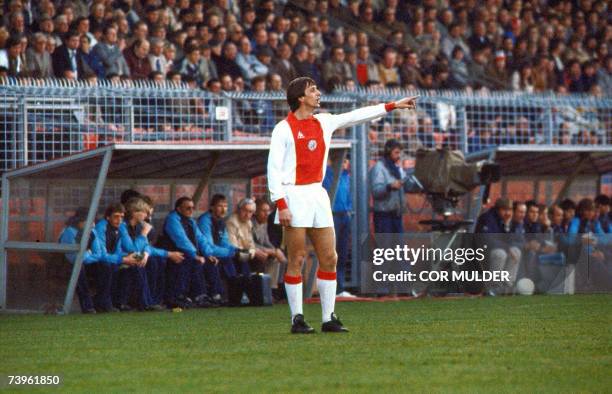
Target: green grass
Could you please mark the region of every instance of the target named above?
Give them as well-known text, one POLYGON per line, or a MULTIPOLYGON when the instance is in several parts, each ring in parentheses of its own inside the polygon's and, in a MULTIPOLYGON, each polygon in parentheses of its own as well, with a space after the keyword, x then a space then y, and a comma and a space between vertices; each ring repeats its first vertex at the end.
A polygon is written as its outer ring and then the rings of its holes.
MULTIPOLYGON (((182 313, 132 313, 99 315, 41 316, 0 315, 0 374, 62 374, 64 379, 63 390, 88 392, 113 391, 191 391, 206 392, 233 391, 386 392, 390 391, 497 392, 610 392, 612 388, 612 296, 608 295, 476 298, 447 300, 437 299, 383 303, 339 303, 336 309, 351 333, 344 335, 319 333, 308 336, 289 335, 288 306, 186 311, 182 313)), ((305 305, 306 318, 319 330, 320 305, 305 305)))

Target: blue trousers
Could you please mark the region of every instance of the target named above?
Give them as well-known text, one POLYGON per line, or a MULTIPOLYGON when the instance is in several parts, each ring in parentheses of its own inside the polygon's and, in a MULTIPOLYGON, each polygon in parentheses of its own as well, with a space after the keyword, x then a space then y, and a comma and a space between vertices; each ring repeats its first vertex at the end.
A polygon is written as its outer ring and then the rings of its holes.
POLYGON ((345 290, 344 286, 347 262, 348 264, 351 229, 351 217, 349 212, 334 212, 333 216, 334 218, 334 224, 336 239, 336 249, 338 257, 336 270, 337 274, 337 295, 345 290))
POLYGON ((399 216, 394 213, 386 212, 374 212, 373 216, 374 222, 374 229, 375 233, 396 233, 398 234, 403 233, 403 220, 401 215, 399 216))
POLYGON ((192 296, 190 297, 195 298, 205 293, 204 278, 204 266, 194 259, 189 258, 185 258, 182 263, 177 264, 170 261, 167 262, 167 267, 168 291, 167 298, 169 304, 173 304, 178 298, 192 296))
POLYGON ((94 304, 91 296, 88 284, 86 272, 86 266, 82 265, 79 275, 77 283, 76 291, 81 309, 83 311, 90 310, 94 308, 94 304))
POLYGON ((140 308, 143 309, 154 304, 154 302, 149 287, 147 277, 147 272, 145 267, 131 267, 119 269, 117 295, 114 301, 115 305, 127 305, 133 293, 137 294, 138 303, 140 308))
POLYGON ((227 290, 224 285, 222 279, 229 280, 236 280, 240 275, 243 277, 248 278, 251 272, 248 262, 239 263, 232 257, 228 257, 224 258, 218 258, 220 262, 216 265, 205 263, 204 270, 204 274, 209 295, 215 295, 219 294, 227 296, 227 290))
POLYGON ((155 256, 150 256, 146 265, 147 279, 153 303, 155 304, 159 304, 165 299, 166 277, 166 258, 155 256))
POLYGON ((112 307, 112 301, 113 285, 116 284, 118 277, 118 265, 102 263, 95 263, 95 272, 96 294, 94 298, 94 303, 96 308, 102 310, 110 310, 112 307))

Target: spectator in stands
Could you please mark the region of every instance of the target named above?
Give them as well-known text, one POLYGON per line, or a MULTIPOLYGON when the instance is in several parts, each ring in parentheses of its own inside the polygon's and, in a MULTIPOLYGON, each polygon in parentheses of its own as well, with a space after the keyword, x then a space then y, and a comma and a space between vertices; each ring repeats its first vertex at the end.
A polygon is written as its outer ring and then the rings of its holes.
POLYGON ((29 76, 35 78, 49 78, 54 76, 51 56, 47 50, 47 39, 45 34, 38 32, 33 35, 32 40, 33 46, 27 49, 26 54, 26 68, 27 66, 29 76))
MULTIPOLYGON (((350 242, 351 230, 351 221, 353 208, 352 203, 350 179, 350 160, 344 159, 336 188, 335 196, 331 196, 333 199, 332 210, 334 218, 334 225, 336 237, 336 250, 338 257, 338 261, 336 269, 337 275, 337 282, 336 297, 356 297, 345 289, 344 285, 347 266, 349 263, 349 252, 351 248, 350 242)), ((334 179, 334 173, 330 161, 328 164, 323 184, 328 193, 331 193, 334 179)))
POLYGON ((270 213, 270 204, 264 198, 256 200, 256 210, 252 220, 252 233, 255 244, 262 256, 266 256, 263 262, 263 269, 266 274, 270 275, 271 279, 271 287, 275 293, 277 292, 281 271, 282 266, 287 263, 287 258, 281 249, 271 243, 268 233, 268 217, 270 213))
POLYGON ((22 57, 22 49, 21 38, 14 36, 12 36, 7 40, 6 49, 0 50, 0 67, 3 67, 7 69, 8 76, 17 77, 22 77, 27 75, 27 66, 22 57))
MULTIPOLYGON (((77 294, 82 313, 88 314, 96 312, 90 292, 87 278, 87 274, 93 275, 93 270, 90 265, 98 262, 97 257, 92 252, 92 244, 96 241, 94 232, 92 231, 83 259, 83 265, 79 274, 76 289, 77 294)), ((64 244, 80 244, 87 215, 87 208, 81 207, 76 210, 74 215, 67 220, 65 226, 60 235, 58 242, 64 244)), ((65 258, 73 265, 76 260, 77 253, 73 252, 65 254, 65 258)))
POLYGON ((495 55, 494 65, 489 66, 488 70, 489 82, 491 88, 497 90, 507 90, 510 86, 510 76, 508 68, 507 69, 506 54, 502 51, 497 51, 495 55))
POLYGON ((175 203, 175 210, 169 213, 165 220, 160 246, 169 251, 181 251, 186 259, 179 263, 170 262, 167 267, 168 291, 166 303, 168 307, 209 307, 213 304, 206 293, 204 278, 204 264, 215 264, 219 261, 211 253, 208 243, 192 217, 196 206, 190 197, 180 197, 175 203))
MULTIPOLYGON (((253 100, 251 103, 252 115, 251 117, 253 126, 257 127, 258 131, 263 135, 269 135, 274 127, 276 122, 273 107, 273 103, 269 100, 253 100)), ((262 76, 257 76, 252 81, 252 89, 254 92, 263 93, 266 91, 266 78, 262 76)))
POLYGON ((83 57, 83 54, 79 48, 80 44, 80 34, 72 29, 66 36, 65 43, 54 51, 53 56, 53 67, 56 77, 63 78, 67 76, 67 72, 73 73, 74 79, 83 78, 86 73, 94 72, 86 63, 83 57))
POLYGON ((521 65, 519 70, 513 72, 511 79, 511 85, 513 90, 517 91, 521 91, 529 93, 534 93, 534 78, 532 65, 528 62, 521 65))
POLYGON ((250 82, 255 76, 265 76, 268 72, 268 68, 259 61, 255 55, 251 53, 251 42, 247 36, 243 36, 240 40, 240 50, 236 57, 236 64, 240 67, 243 77, 250 82))
POLYGON ((365 45, 360 45, 357 49, 357 63, 354 72, 357 81, 361 86, 365 86, 368 81, 374 81, 379 82, 380 80, 377 64, 373 61, 370 55, 370 51, 369 46, 365 45))
POLYGON ((612 96, 612 55, 607 55, 604 59, 604 63, 599 69, 597 73, 597 80, 598 85, 600 85, 602 90, 604 94, 608 96, 612 96))
POLYGON ((380 82, 386 86, 392 84, 396 85, 400 83, 399 74, 398 68, 396 67, 397 57, 397 53, 396 49, 391 47, 387 47, 384 51, 382 60, 378 67, 380 79, 380 82))
POLYGON ((93 72, 98 78, 104 78, 104 67, 101 61, 93 51, 91 47, 90 42, 89 36, 83 34, 80 38, 80 47, 81 56, 84 62, 93 72))
POLYGON ((90 23, 88 18, 84 17, 78 17, 73 24, 73 28, 82 36, 87 36, 92 47, 93 47, 97 44, 97 40, 94 35, 90 31, 90 23))
POLYGON ((515 281, 522 255, 521 251, 517 246, 512 243, 513 238, 509 234, 513 233, 512 225, 513 211, 513 202, 506 198, 499 198, 496 202, 494 207, 489 209, 478 218, 475 231, 479 247, 487 246, 488 255, 489 269, 493 271, 508 271, 510 280, 504 284, 506 289, 500 286, 500 282, 492 282, 488 287, 488 294, 494 296, 514 286, 515 281))
POLYGON ((209 71, 201 60, 201 51, 197 46, 193 45, 186 48, 186 56, 178 66, 177 71, 183 76, 192 78, 198 85, 205 84, 209 75, 209 71))
POLYGON ((286 43, 281 43, 278 48, 277 52, 277 56, 272 59, 270 70, 271 73, 275 73, 281 76, 282 82, 282 88, 284 89, 288 86, 289 82, 299 76, 296 71, 291 61, 291 55, 292 51, 290 45, 286 43))
POLYGON ((150 43, 146 40, 138 40, 140 39, 134 41, 133 45, 125 50, 124 50, 123 54, 130 71, 130 78, 135 80, 142 79, 147 79, 152 70, 148 57, 150 47, 150 43))
POLYGON ((242 71, 236 62, 237 53, 237 49, 235 44, 231 42, 227 42, 223 44, 222 55, 219 57, 212 56, 215 63, 217 70, 220 74, 226 74, 230 75, 232 79, 242 75, 242 71))
POLYGON ((117 37, 117 29, 111 25, 104 28, 104 39, 93 48, 93 51, 103 63, 105 75, 112 74, 116 74, 120 76, 128 76, 130 72, 129 68, 118 44, 117 37))
POLYGON ((456 46, 452 52, 452 57, 449 62, 450 72, 450 83, 453 88, 459 89, 463 89, 469 85, 469 78, 468 65, 465 60, 463 51, 460 46, 456 46))
POLYGON ((294 53, 293 57, 292 62, 297 74, 301 76, 307 76, 311 77, 311 65, 308 61, 308 47, 302 44, 298 44, 294 49, 294 53))
POLYGON ((164 55, 164 43, 162 39, 156 38, 152 38, 150 42, 150 50, 148 55, 148 59, 150 66, 151 70, 160 73, 165 77, 171 68, 168 59, 164 55))
POLYGON ((470 48, 463 38, 464 28, 460 23, 453 23, 450 27, 449 34, 442 41, 442 51, 447 58, 451 58, 453 49, 457 46, 461 47, 465 55, 466 59, 470 59, 471 55, 470 48))
POLYGON ((322 75, 326 91, 332 91, 335 86, 331 85, 333 77, 337 77, 337 80, 342 81, 352 78, 352 72, 349 64, 345 60, 345 53, 342 47, 337 46, 331 49, 331 58, 323 64, 322 75))

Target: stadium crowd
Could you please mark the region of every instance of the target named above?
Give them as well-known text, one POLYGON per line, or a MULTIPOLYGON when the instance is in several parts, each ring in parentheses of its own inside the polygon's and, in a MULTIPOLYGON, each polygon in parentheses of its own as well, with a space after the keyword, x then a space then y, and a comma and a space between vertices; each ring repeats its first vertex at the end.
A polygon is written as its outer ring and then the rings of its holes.
POLYGON ((531 92, 588 93, 598 96, 612 94, 612 58, 608 51, 612 35, 607 1, 579 0, 485 0, 424 0, 416 2, 393 0, 309 0, 301 2, 284 0, 91 0, 9 0, 4 2, 2 25, 0 29, 0 76, 83 79, 93 82, 100 79, 163 80, 193 82, 195 87, 207 90, 281 90, 296 76, 310 76, 328 92, 335 86, 397 87, 426 89, 511 90, 531 92))

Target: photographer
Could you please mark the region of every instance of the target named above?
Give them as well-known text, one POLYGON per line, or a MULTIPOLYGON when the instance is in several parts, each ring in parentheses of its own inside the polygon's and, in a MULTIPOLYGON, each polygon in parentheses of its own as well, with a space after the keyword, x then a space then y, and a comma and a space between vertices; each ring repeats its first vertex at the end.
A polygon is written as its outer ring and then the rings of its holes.
POLYGON ((375 164, 370 173, 370 185, 374 203, 373 207, 374 213, 374 225, 375 233, 403 233, 403 224, 402 215, 404 211, 405 201, 405 193, 411 190, 414 186, 400 166, 402 147, 401 143, 395 139, 391 139, 385 142, 384 153, 384 157, 375 164))

